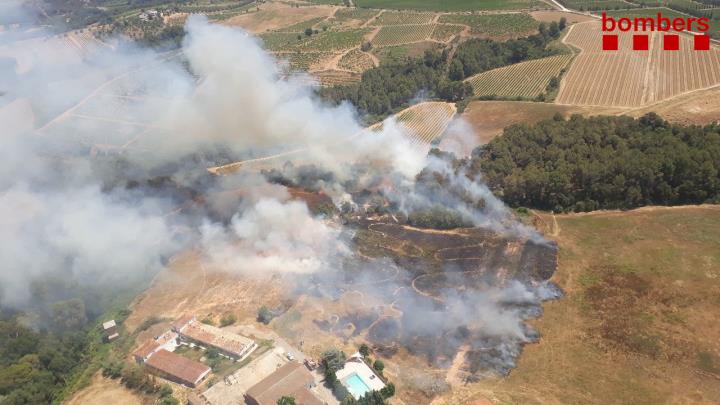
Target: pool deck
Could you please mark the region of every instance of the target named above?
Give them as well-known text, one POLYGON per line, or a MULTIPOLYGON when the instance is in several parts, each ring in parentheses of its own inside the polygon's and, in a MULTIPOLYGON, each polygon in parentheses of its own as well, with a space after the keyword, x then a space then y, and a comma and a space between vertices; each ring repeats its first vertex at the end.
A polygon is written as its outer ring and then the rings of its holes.
MULTIPOLYGON (((354 374, 357 374, 370 389, 378 391, 386 386, 379 377, 375 374, 371 368, 366 365, 363 361, 354 355, 345 363, 344 367, 336 372, 336 376, 345 386, 345 380, 354 374)), ((360 399, 356 397, 355 399, 360 399)))

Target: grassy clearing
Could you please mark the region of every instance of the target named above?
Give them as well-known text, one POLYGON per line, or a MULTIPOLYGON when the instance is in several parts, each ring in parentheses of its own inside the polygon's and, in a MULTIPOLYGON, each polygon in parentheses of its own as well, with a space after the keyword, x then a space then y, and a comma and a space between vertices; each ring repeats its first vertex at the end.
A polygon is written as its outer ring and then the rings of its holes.
POLYGON ((533 8, 540 9, 546 9, 551 7, 547 4, 536 0, 356 0, 355 2, 359 7, 385 9, 407 9, 425 11, 465 11, 488 10, 506 10, 529 9, 533 8))
POLYGON ((440 23, 460 24, 470 26, 472 34, 494 37, 513 35, 520 35, 530 33, 537 29, 539 23, 528 14, 522 13, 514 13, 510 14, 478 15, 442 15, 439 20, 440 23))

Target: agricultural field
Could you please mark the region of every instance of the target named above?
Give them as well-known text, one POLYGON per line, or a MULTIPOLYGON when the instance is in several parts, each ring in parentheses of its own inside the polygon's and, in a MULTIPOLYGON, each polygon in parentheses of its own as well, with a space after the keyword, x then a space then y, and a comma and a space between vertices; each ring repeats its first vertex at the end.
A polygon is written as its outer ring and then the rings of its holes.
POLYGON ((456 36, 464 31, 464 27, 460 25, 436 24, 430 39, 442 42, 448 42, 452 40, 456 36))
POLYGON ((318 28, 315 26, 326 20, 326 17, 317 17, 311 19, 294 24, 277 30, 277 32, 300 33, 304 33, 307 28, 316 29, 318 28))
POLYGON ((465 80, 473 86, 475 96, 496 96, 504 98, 518 98, 533 99, 545 92, 552 77, 559 77, 572 59, 573 55, 558 55, 519 63, 481 73, 465 80))
POLYGON ((506 14, 476 15, 456 14, 458 15, 447 14, 441 15, 439 19, 439 23, 457 24, 469 26, 472 34, 485 37, 498 38, 502 38, 517 37, 534 33, 538 27, 538 22, 528 14, 524 13, 510 13, 506 14))
POLYGON ((445 131, 456 112, 455 104, 443 102, 425 102, 413 106, 398 113, 395 117, 398 123, 407 129, 414 145, 425 145, 434 143, 445 131))
POLYGON ((252 33, 257 34, 280 29, 315 18, 322 17, 329 17, 335 12, 335 8, 324 6, 309 6, 296 8, 284 3, 273 2, 264 4, 260 10, 255 12, 235 16, 224 20, 223 24, 231 26, 238 26, 252 33))
POLYGON ((358 73, 361 73, 375 66, 372 56, 358 49, 352 49, 342 56, 338 63, 339 68, 358 73))
POLYGON ((383 26, 375 37, 373 38, 372 43, 375 46, 380 47, 405 44, 410 43, 423 41, 429 38, 433 32, 434 26, 433 24, 427 24, 423 25, 410 25, 388 26, 383 26))
POLYGON ((431 41, 425 41, 404 45, 389 46, 373 49, 372 52, 378 59, 381 64, 393 63, 395 62, 402 61, 408 57, 413 58, 421 57, 426 50, 433 49, 437 50, 441 49, 442 45, 431 41))
POLYGON ((637 8, 640 6, 635 4, 621 0, 562 0, 559 2, 571 9, 582 11, 598 11, 613 10, 637 8))
POLYGON ((532 324, 544 335, 539 344, 526 346, 515 370, 506 378, 489 378, 458 389, 434 401, 435 405, 468 404, 481 397, 490 398, 494 403, 531 404, 717 404, 720 399, 718 376, 720 360, 720 326, 712 320, 717 308, 720 289, 720 206, 648 207, 626 212, 612 211, 560 215, 534 213, 538 226, 561 246, 558 269, 552 279, 565 291, 565 298, 545 304, 543 316, 532 324))
POLYGON ((430 24, 435 18, 435 14, 423 13, 413 13, 401 12, 383 11, 376 19, 372 21, 371 25, 378 26, 413 24, 430 24))
POLYGON ((311 70, 320 63, 332 57, 335 54, 324 52, 287 52, 275 54, 276 58, 288 61, 291 70, 300 71, 307 71, 311 70))
POLYGON ((342 31, 322 31, 309 37, 303 34, 283 32, 273 32, 260 35, 266 49, 273 51, 312 51, 325 52, 349 49, 359 46, 362 43, 364 36, 371 32, 367 29, 351 29, 342 31))
POLYGON ((510 10, 533 9, 547 9, 551 8, 549 4, 536 0, 354 0, 355 3, 358 7, 367 8, 430 11, 444 11, 448 12, 467 11, 490 10, 510 10))
POLYGON ((620 113, 625 110, 614 108, 604 108, 560 105, 551 103, 547 103, 523 101, 483 101, 477 100, 469 103, 461 115, 471 128, 454 131, 449 131, 443 137, 439 146, 444 150, 451 151, 459 156, 469 156, 474 148, 487 143, 501 134, 506 127, 517 124, 534 124, 542 120, 552 119, 557 113, 567 118, 574 114, 580 114, 585 116, 603 114, 607 115, 620 113))
POLYGON ((354 25, 358 26, 366 23, 381 12, 374 10, 351 8, 344 8, 339 10, 333 15, 333 20, 343 24, 354 25))
POLYGON ((631 35, 620 35, 619 51, 605 52, 601 50, 601 28, 599 22, 589 22, 573 25, 564 41, 582 50, 566 74, 555 102, 566 104, 636 107, 655 103, 688 92, 720 84, 720 52, 717 48, 700 52, 692 50, 692 39, 681 34, 681 50, 677 52, 667 52, 662 50, 662 39, 659 33, 652 33, 650 51, 644 52, 631 50, 631 35))

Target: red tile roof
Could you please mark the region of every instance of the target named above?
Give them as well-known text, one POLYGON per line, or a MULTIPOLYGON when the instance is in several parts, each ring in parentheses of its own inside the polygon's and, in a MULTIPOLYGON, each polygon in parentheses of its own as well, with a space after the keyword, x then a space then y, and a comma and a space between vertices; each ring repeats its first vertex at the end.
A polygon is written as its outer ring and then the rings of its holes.
POLYGON ((194 386, 205 376, 210 372, 210 368, 203 364, 189 359, 163 349, 157 352, 148 359, 145 364, 151 367, 176 378, 182 382, 194 386))

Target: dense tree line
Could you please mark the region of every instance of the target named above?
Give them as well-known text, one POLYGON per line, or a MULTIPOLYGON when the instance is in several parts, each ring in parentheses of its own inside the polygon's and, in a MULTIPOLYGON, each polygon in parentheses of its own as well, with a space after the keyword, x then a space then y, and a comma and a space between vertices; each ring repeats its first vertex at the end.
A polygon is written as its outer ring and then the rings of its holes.
POLYGON ((553 22, 549 24, 541 23, 537 34, 526 37, 500 42, 487 39, 473 39, 463 42, 458 48, 449 68, 449 79, 454 80, 462 80, 475 74, 508 65, 552 55, 554 51, 548 49, 547 45, 552 41, 559 38, 561 31, 566 27, 566 21, 564 17, 558 22, 553 22))
POLYGON ((720 126, 716 124, 703 127, 671 125, 655 114, 651 113, 637 119, 626 117, 598 117, 586 118, 576 115, 567 120, 559 116, 532 126, 516 125, 505 129, 504 135, 475 150, 469 164, 471 174, 481 174, 495 193, 511 206, 525 206, 558 211, 587 211, 601 209, 624 209, 653 204, 674 205, 720 202, 720 126))
POLYGON ((364 71, 360 82, 352 85, 338 86, 321 89, 320 93, 322 97, 335 103, 339 103, 346 100, 351 102, 363 113, 381 117, 385 116, 407 106, 409 102, 423 92, 429 97, 441 97, 452 101, 456 101, 473 93, 470 85, 462 82, 452 83, 445 77, 444 70, 447 54, 434 51, 427 51, 423 59, 411 59, 404 62, 384 65, 364 71))
POLYGON ((2 404, 37 404, 54 402, 71 378, 82 366, 89 341, 85 328, 84 308, 79 308, 83 312, 79 313, 76 300, 55 304, 57 329, 51 331, 45 330, 37 331, 26 326, 19 320, 19 314, 0 313, 0 396, 2 404))

